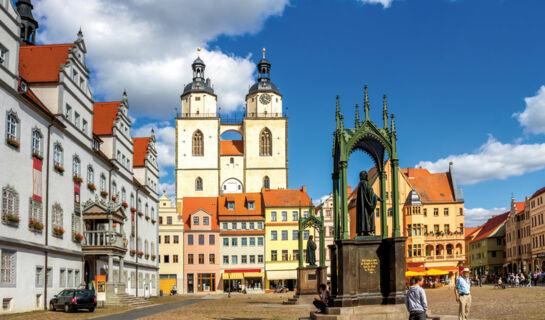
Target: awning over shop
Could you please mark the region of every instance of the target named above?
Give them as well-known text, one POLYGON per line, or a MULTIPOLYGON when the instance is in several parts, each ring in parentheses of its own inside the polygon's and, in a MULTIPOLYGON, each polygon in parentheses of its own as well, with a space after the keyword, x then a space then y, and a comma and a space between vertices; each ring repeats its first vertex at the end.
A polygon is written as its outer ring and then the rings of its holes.
POLYGON ((244 272, 244 277, 247 278, 259 278, 257 277, 261 278, 265 275, 264 274, 263 272, 246 272, 245 274, 244 272))
POLYGON ((423 272, 407 271, 406 270, 405 276, 407 277, 422 276, 426 274, 423 272))
POLYGON ((427 270, 425 273, 426 276, 431 276, 446 275, 450 273, 447 271, 435 269, 429 269, 431 270, 427 270))
POLYGON ((244 278, 243 273, 223 273, 222 275, 222 279, 225 280, 239 280, 244 278))
POLYGON ((297 279, 297 271, 295 270, 288 270, 284 271, 267 271, 266 273, 268 281, 269 280, 280 280, 293 279, 297 279))

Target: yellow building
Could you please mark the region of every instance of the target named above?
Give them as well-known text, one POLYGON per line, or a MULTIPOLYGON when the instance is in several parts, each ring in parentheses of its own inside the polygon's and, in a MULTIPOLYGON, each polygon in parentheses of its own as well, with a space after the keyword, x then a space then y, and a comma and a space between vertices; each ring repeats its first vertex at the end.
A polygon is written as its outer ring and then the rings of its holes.
POLYGON ((193 81, 185 86, 181 98, 182 102, 181 113, 176 120, 176 202, 181 213, 184 197, 216 197, 221 194, 259 192, 263 186, 267 189, 286 189, 288 184, 287 155, 287 120, 282 111, 282 96, 277 88, 270 80, 270 71, 271 65, 263 53, 263 58, 258 64, 258 81, 250 88, 246 98, 246 113, 242 119, 220 118, 218 114, 217 99, 209 79, 204 77, 205 64, 199 56, 192 64, 193 74, 193 81), (239 139, 229 139, 238 134, 239 139))
MULTIPOLYGON (((301 208, 301 215, 304 217, 308 216, 312 203, 306 192, 304 185, 301 189, 263 190, 263 202, 265 210, 265 289, 268 290, 276 289, 282 286, 292 290, 296 287, 298 260, 299 254, 298 239, 298 222, 300 217, 299 208, 301 208)), ((303 234, 304 244, 304 248, 309 235, 314 235, 314 229, 310 228, 305 230, 303 234)))
POLYGON ((532 241, 532 248, 531 250, 533 262, 533 267, 532 271, 538 271, 545 272, 545 206, 544 202, 545 194, 545 188, 541 188, 532 195, 529 200, 530 204, 531 233, 532 241))
POLYGON ((164 192, 159 201, 159 263, 159 289, 163 291, 163 294, 169 294, 174 285, 177 287, 178 293, 182 293, 183 289, 183 238, 184 224, 181 218, 177 213, 176 207, 172 205, 171 199, 167 197, 164 192))

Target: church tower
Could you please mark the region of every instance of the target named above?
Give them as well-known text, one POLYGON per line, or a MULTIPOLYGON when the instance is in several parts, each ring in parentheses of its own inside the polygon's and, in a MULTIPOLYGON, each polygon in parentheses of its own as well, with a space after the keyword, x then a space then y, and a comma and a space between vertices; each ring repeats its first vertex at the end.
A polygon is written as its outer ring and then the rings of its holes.
POLYGON ((36 30, 38 29, 38 22, 34 18, 32 13, 33 7, 30 0, 17 0, 16 7, 18 12, 21 18, 21 27, 20 38, 23 45, 34 45, 35 43, 36 30))
POLYGON ((186 85, 181 96, 181 113, 176 120, 176 200, 178 204, 184 196, 217 196, 218 192, 219 136, 220 119, 217 114, 217 98, 212 87, 210 79, 205 79, 205 63, 198 55, 192 64, 193 76, 192 82, 186 85))

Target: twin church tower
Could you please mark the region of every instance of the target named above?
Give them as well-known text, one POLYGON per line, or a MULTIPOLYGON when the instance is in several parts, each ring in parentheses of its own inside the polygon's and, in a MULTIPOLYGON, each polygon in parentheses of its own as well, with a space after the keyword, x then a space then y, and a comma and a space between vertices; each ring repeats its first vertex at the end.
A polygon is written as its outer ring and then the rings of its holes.
POLYGON ((271 189, 286 189, 288 184, 287 129, 287 119, 283 113, 282 104, 282 96, 276 86, 271 82, 270 75, 271 64, 265 57, 265 50, 263 50, 263 57, 258 64, 258 81, 250 87, 247 97, 244 117, 239 122, 223 121, 218 114, 217 97, 211 85, 210 79, 205 77, 205 64, 199 56, 192 63, 193 81, 186 85, 181 96, 182 104, 181 113, 176 120, 176 200, 179 211, 184 197, 216 197, 221 194, 234 193, 260 192, 262 188, 271 189), (225 139, 233 131, 240 135, 240 139, 236 140, 225 139))

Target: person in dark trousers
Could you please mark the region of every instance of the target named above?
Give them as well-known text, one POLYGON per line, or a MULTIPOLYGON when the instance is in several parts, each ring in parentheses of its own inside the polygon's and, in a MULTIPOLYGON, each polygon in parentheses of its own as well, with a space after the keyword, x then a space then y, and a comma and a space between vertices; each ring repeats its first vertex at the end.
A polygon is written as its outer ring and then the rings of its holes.
POLYGON ((406 296, 406 306, 409 313, 409 320, 426 320, 428 308, 426 295, 424 289, 422 288, 423 280, 421 276, 418 276, 411 279, 411 285, 408 290, 406 296))
POLYGON ((328 304, 329 298, 329 293, 325 284, 320 284, 319 289, 319 298, 315 298, 313 302, 314 306, 319 309, 319 313, 326 313, 326 307, 330 305, 328 304))

